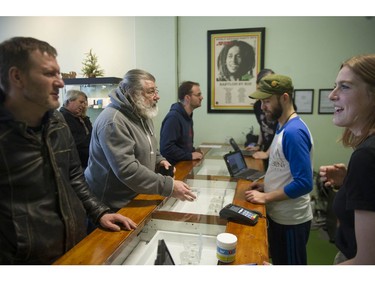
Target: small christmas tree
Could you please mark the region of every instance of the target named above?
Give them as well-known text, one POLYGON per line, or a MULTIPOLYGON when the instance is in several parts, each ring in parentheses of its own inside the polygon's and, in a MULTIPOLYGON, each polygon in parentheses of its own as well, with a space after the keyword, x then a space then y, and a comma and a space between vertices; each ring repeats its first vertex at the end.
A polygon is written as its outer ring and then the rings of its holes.
POLYGON ((81 70, 85 78, 86 77, 99 77, 104 75, 104 70, 100 69, 100 67, 98 63, 98 59, 96 55, 92 52, 92 49, 90 49, 89 53, 86 53, 86 57, 83 62, 83 66, 81 70))

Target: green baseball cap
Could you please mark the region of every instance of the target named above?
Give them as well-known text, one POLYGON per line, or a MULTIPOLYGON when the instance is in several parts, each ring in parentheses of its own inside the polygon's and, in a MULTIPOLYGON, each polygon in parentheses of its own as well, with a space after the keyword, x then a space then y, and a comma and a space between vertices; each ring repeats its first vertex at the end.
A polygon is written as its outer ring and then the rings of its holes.
POLYGON ((292 93, 294 87, 293 87, 291 78, 287 76, 275 74, 270 74, 261 79, 258 85, 258 89, 254 92, 249 95, 250 98, 257 99, 264 99, 269 98, 273 95, 281 95, 285 93, 292 93))

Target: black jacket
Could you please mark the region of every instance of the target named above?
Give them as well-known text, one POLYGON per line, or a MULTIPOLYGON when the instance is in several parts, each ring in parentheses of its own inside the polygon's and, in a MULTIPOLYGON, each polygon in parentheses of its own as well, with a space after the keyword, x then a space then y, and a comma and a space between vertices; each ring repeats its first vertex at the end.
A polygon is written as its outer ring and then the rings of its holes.
POLYGON ((0 250, 0 264, 48 264, 52 263, 86 236, 86 211, 95 223, 104 213, 109 211, 108 207, 99 202, 90 192, 84 178, 74 141, 69 128, 60 112, 54 111, 46 113, 41 130, 39 134, 29 130, 24 123, 14 121, 12 115, 0 105, 0 250))
POLYGON ((61 106, 60 111, 63 115, 67 123, 70 128, 72 134, 75 141, 78 152, 84 170, 87 166, 89 155, 89 148, 92 131, 92 124, 88 116, 82 118, 83 124, 78 117, 74 116, 70 111, 61 106), (85 126, 88 130, 86 132, 85 126))

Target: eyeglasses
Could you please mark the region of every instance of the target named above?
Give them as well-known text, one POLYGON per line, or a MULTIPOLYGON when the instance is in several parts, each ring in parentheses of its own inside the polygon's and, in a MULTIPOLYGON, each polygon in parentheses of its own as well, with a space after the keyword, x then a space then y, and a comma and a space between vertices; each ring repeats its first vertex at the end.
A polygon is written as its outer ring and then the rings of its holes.
POLYGON ((149 96, 154 96, 158 94, 159 94, 159 90, 157 89, 151 89, 146 91, 145 90, 145 94, 149 96))

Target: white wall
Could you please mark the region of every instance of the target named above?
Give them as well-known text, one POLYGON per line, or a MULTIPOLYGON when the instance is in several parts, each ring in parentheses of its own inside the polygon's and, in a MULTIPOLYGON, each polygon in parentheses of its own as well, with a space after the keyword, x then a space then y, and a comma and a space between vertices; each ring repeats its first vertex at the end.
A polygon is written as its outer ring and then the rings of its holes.
POLYGON ((77 72, 77 77, 82 77, 81 69, 82 67, 82 62, 91 48, 98 57, 98 63, 105 71, 105 76, 110 77, 122 77, 127 69, 135 67, 135 34, 134 17, 0 17, 1 32, 0 37, 1 41, 14 36, 27 36, 34 37, 48 42, 58 50, 58 61, 61 68, 61 72, 66 72, 73 71, 77 72))
POLYGON ((159 110, 159 114, 154 120, 156 136, 159 136, 160 132, 161 123, 164 117, 169 110, 171 104, 177 101, 177 90, 178 86, 177 79, 177 45, 176 38, 177 30, 175 17, 135 17, 136 32, 135 36, 136 44, 136 64, 137 68, 145 69, 154 75, 156 79, 156 84, 159 90, 160 99, 158 104, 159 110))

